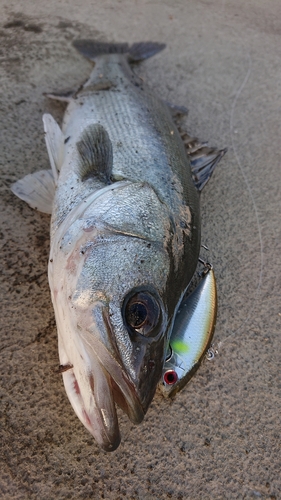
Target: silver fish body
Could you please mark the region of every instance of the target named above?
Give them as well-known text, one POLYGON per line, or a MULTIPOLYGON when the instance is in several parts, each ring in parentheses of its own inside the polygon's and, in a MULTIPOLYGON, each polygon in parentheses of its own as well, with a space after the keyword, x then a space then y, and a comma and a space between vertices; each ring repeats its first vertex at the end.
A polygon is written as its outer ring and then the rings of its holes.
POLYGON ((104 449, 114 449, 119 443, 119 436, 115 402, 123 408, 134 423, 141 421, 153 396, 160 377, 175 313, 196 268, 200 242, 199 195, 192 181, 190 165, 183 145, 168 108, 136 78, 123 55, 111 54, 97 57, 95 67, 89 79, 67 106, 62 129, 65 140, 63 159, 58 178, 52 216, 49 279, 58 328, 60 359, 62 365, 73 365, 63 375, 67 393, 78 416, 104 449), (83 164, 77 146, 96 123, 104 128, 108 134, 112 149, 112 161, 108 182, 91 172, 83 179, 83 164), (126 304, 135 297, 151 317, 152 326, 144 334, 141 327, 134 328, 126 321, 126 304))
MULTIPOLYGON (((95 66, 88 80, 78 91, 67 97, 52 95, 68 102, 61 130, 50 114, 43 117, 46 139, 55 185, 55 193, 52 208, 49 280, 58 333, 59 354, 66 391, 75 412, 103 449, 113 451, 120 443, 116 404, 125 412, 133 423, 141 422, 153 397, 162 372, 176 313, 197 266, 200 244, 200 224, 199 193, 193 182, 190 162, 169 109, 132 71, 126 54, 117 53, 109 46, 106 54, 83 41, 75 47, 95 61, 95 66)), ((32 206, 40 208, 40 200, 29 187, 30 175, 12 187, 13 191, 32 206)), ((38 172, 33 174, 36 185, 44 185, 44 202, 41 209, 46 212, 48 193, 53 197, 54 185, 49 181, 51 174, 38 172)), ((132 61, 145 58, 162 49, 153 44, 151 54, 145 44, 140 44, 128 53, 132 61)))

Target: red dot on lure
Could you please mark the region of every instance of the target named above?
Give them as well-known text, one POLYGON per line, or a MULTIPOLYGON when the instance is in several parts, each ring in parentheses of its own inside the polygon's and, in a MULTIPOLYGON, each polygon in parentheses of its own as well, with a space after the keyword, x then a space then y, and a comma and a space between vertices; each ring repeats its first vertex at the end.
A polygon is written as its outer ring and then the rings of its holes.
POLYGON ((178 375, 177 375, 176 371, 172 370, 167 370, 169 371, 166 371, 163 377, 164 381, 167 385, 172 385, 176 383, 178 379, 178 375))

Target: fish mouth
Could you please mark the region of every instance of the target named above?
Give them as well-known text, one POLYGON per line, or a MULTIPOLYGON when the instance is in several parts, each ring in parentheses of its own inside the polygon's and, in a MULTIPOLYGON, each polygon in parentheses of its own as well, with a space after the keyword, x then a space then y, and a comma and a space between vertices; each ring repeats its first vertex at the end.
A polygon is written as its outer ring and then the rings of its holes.
POLYGON ((101 448, 107 452, 116 450, 121 442, 116 405, 122 409, 133 423, 138 424, 143 420, 145 413, 135 387, 128 377, 121 365, 108 350, 100 340, 95 339, 94 344, 91 335, 85 332, 83 336, 84 352, 76 357, 76 362, 71 363, 72 367, 63 373, 63 378, 66 392, 74 410, 79 419, 94 437, 101 448))

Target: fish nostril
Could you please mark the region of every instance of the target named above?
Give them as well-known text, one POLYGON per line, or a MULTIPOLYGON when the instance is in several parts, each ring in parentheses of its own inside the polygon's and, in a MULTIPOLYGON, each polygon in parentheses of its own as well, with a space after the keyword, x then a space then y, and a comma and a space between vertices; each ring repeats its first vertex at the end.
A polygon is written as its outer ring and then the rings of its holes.
POLYGON ((167 370, 169 371, 166 371, 163 378, 165 383, 168 385, 172 385, 176 383, 178 379, 178 375, 177 375, 176 371, 172 370, 167 370))
POLYGON ((153 360, 149 360, 148 365, 149 370, 152 371, 155 367, 155 361, 153 360))

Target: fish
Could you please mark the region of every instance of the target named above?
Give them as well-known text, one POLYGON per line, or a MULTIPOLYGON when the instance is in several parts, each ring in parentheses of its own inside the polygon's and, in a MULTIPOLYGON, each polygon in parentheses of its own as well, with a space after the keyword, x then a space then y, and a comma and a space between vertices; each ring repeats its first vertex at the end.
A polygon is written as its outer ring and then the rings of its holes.
POLYGON ((118 406, 135 425, 142 422, 163 376, 171 340, 178 333, 174 331, 176 317, 197 268, 201 242, 200 215, 200 194, 226 150, 215 150, 187 136, 183 143, 175 121, 175 116, 186 112, 185 108, 166 103, 136 75, 133 68, 142 61, 157 54, 165 48, 165 44, 146 42, 127 44, 102 43, 91 40, 74 40, 73 45, 78 52, 93 62, 94 67, 87 81, 72 91, 45 94, 50 98, 67 103, 61 128, 50 114, 43 114, 45 138, 51 169, 29 174, 12 185, 12 192, 37 210, 51 214, 50 247, 48 275, 57 328, 60 367, 66 392, 75 413, 104 451, 115 451, 121 440, 117 412, 118 406))

